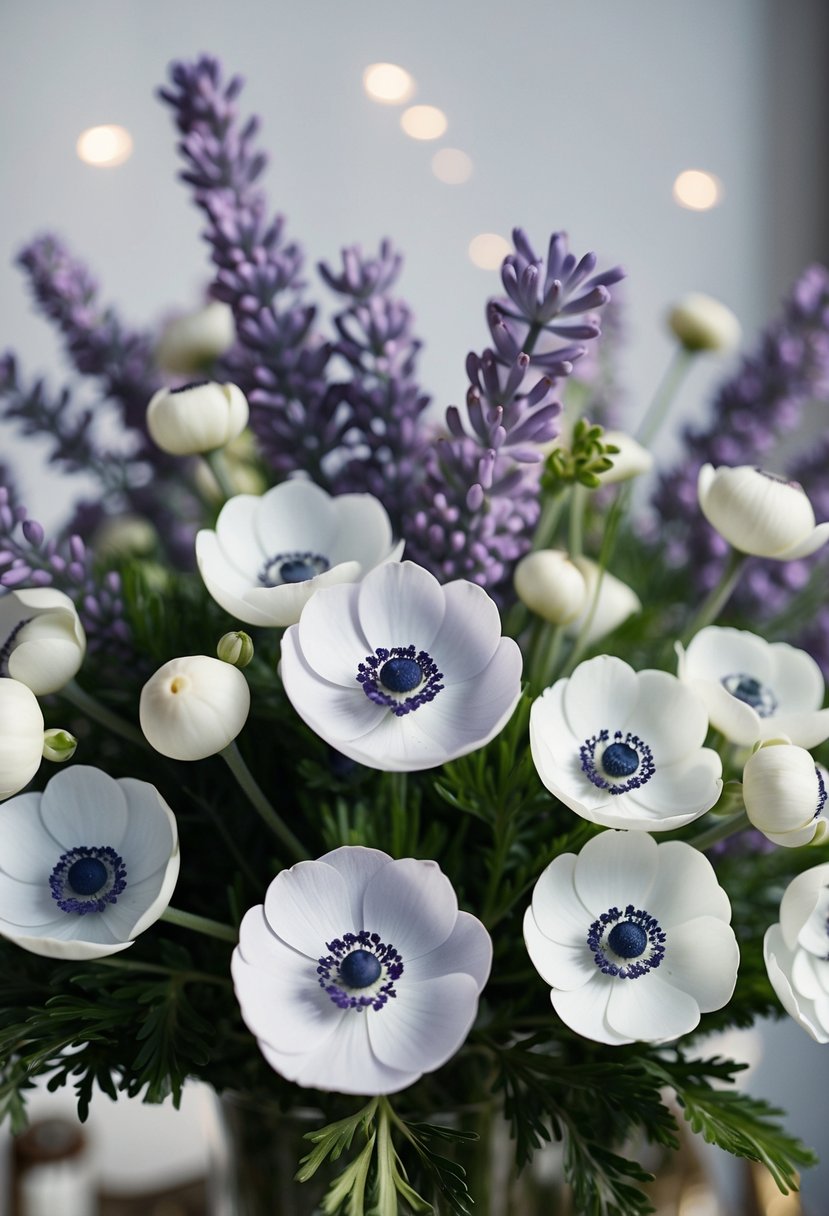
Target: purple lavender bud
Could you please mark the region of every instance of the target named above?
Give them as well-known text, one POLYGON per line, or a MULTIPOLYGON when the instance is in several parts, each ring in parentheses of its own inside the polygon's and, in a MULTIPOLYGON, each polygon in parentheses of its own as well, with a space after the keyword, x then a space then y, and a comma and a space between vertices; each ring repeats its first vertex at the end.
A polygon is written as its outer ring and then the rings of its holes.
POLYGON ((43 527, 37 522, 31 519, 27 519, 22 522, 22 531, 25 538, 33 547, 38 548, 43 542, 45 533, 43 527))

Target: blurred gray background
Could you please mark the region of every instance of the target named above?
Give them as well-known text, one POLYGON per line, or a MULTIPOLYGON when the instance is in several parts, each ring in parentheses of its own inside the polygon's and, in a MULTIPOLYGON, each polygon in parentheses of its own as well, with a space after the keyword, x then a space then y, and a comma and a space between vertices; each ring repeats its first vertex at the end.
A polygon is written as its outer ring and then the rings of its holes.
MULTIPOLYGON (((473 267, 466 252, 472 236, 524 226, 541 252, 554 229, 567 229, 577 254, 591 248, 627 268, 625 392, 632 423, 642 414, 669 354, 662 318, 669 303, 692 289, 718 296, 739 314, 748 339, 770 317, 797 273, 811 260, 829 260, 826 147, 829 119, 825 70, 829 8, 823 0, 595 0, 582 6, 558 0, 420 0, 407 4, 378 0, 235 0, 4 0, 0 8, 0 73, 4 118, 0 135, 0 349, 14 348, 26 373, 44 372, 55 387, 64 373, 58 344, 44 321, 34 316, 13 258, 20 245, 45 229, 59 232, 91 268, 128 323, 152 327, 166 312, 195 307, 210 276, 198 219, 176 177, 175 140, 168 112, 153 96, 172 59, 211 52, 248 80, 241 107, 263 118, 262 141, 272 157, 265 181, 273 208, 286 214, 289 234, 306 247, 312 293, 329 313, 333 302, 316 279, 314 264, 356 241, 371 249, 388 234, 407 255, 399 290, 413 305, 423 340, 422 381, 441 409, 464 395, 464 354, 486 344, 483 300, 498 289, 498 274, 473 267), (438 105, 448 117, 448 132, 435 144, 412 141, 399 130, 400 108, 370 102, 360 82, 366 64, 399 62, 418 84, 414 102, 438 105), (134 136, 134 154, 118 169, 92 168, 78 160, 74 143, 83 128, 120 123, 134 136), (722 203, 708 212, 685 210, 672 200, 672 181, 685 168, 705 169, 722 182, 722 203), (449 187, 433 177, 429 161, 439 146, 463 149, 475 169, 467 184, 449 187)), ((829 1057, 791 1025, 771 1029, 752 1088, 793 1109, 790 1126, 818 1147, 827 1148, 825 1095, 829 1057)), ((31 511, 48 520, 58 498, 28 446, 25 456, 9 427, 0 427, 0 452, 19 464, 31 511)), ((683 389, 679 410, 688 417, 704 408, 708 389, 728 364, 701 360, 683 389)), ((829 1172, 825 1166, 806 1182, 812 1213, 824 1212, 829 1172)))

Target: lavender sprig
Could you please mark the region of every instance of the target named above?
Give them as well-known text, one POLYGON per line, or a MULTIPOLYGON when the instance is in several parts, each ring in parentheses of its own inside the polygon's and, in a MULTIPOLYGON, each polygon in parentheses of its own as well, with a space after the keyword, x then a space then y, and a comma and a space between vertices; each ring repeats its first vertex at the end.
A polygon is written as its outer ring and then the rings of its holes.
POLYGON ((341 447, 344 431, 340 394, 328 390, 324 375, 331 348, 314 331, 316 309, 301 302, 303 257, 298 245, 284 240, 284 219, 268 217, 265 196, 257 184, 267 158, 253 146, 258 130, 258 119, 241 120, 235 103, 244 82, 238 76, 225 83, 218 60, 204 55, 192 63, 174 62, 170 70, 172 87, 160 90, 160 96, 173 109, 181 140, 178 147, 187 167, 181 178, 192 187, 194 201, 208 219, 205 234, 217 270, 210 294, 228 303, 234 311, 238 343, 224 360, 229 373, 252 403, 251 424, 272 467, 283 475, 300 468, 324 483, 323 457, 341 447))

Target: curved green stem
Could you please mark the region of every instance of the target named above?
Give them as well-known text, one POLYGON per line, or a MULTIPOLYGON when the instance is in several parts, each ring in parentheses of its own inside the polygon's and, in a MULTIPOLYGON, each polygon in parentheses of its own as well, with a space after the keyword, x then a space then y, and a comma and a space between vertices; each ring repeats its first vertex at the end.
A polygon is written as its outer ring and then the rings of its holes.
POLYGON ((715 621, 733 593, 741 576, 748 556, 732 549, 719 583, 712 590, 692 619, 683 636, 682 642, 685 646, 698 631, 715 621))
POLYGON ((238 939, 238 931, 232 927, 213 920, 168 906, 162 914, 160 919, 168 923, 182 927, 222 941, 236 943, 238 939))
POLYGON ((540 518, 534 534, 532 545, 533 550, 548 548, 552 545, 559 522, 567 501, 568 493, 565 489, 552 496, 547 496, 543 501, 540 518))
POLYGON ((74 679, 60 690, 61 695, 83 713, 128 741, 151 751, 150 746, 139 729, 109 709, 80 687, 74 679))
POLYGON ((735 814, 727 817, 688 842, 693 847, 700 851, 704 850, 751 825, 745 810, 743 810, 735 814))
POLYGON ((584 526, 584 518, 587 502, 587 492, 585 487, 581 485, 574 485, 570 507, 569 530, 569 555, 571 560, 582 555, 583 548, 584 526))
POLYGON ((228 766, 237 782, 258 814, 286 848, 295 860, 307 860, 311 855, 275 810, 248 768, 234 740, 225 749, 218 753, 228 766))
POLYGON ((391 772, 386 776, 390 786, 392 849, 393 856, 398 858, 404 856, 405 852, 408 781, 406 772, 391 772))
POLYGON ((237 495, 238 491, 234 485, 222 449, 214 449, 203 454, 203 458, 215 480, 225 500, 237 495))
POLYGON ((693 357, 684 347, 677 346, 643 419, 635 435, 635 439, 644 446, 648 446, 656 436, 667 416, 674 397, 687 373, 693 357))

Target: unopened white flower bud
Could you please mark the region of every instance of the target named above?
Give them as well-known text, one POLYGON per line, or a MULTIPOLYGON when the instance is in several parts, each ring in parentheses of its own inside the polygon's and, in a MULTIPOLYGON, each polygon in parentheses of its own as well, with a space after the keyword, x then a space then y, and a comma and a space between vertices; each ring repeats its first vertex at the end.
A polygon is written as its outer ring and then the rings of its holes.
POLYGON ((601 576, 598 598, 594 609, 593 604, 600 575, 600 567, 590 559, 582 556, 573 559, 574 564, 582 574, 585 580, 587 593, 584 610, 567 626, 567 633, 574 636, 580 633, 588 615, 592 611, 592 615, 585 639, 586 645, 591 645, 614 630, 633 614, 642 610, 641 602, 635 592, 626 584, 606 570, 601 576))
POLYGON ((0 675, 4 665, 8 675, 26 685, 37 695, 44 695, 61 690, 78 672, 86 653, 86 637, 72 600, 62 592, 51 587, 18 589, 0 598, 0 675))
POLYGON ((602 485, 614 484, 632 479, 650 471, 654 462, 652 453, 632 437, 623 432, 615 431, 606 431, 601 435, 602 443, 615 446, 620 451, 607 457, 613 462, 611 468, 598 474, 599 480, 602 485))
POLYGON ((251 661, 254 654, 254 647, 253 642, 249 634, 243 631, 231 631, 222 636, 217 645, 217 655, 219 659, 238 668, 245 668, 251 661))
POLYGON ((38 770, 42 757, 44 729, 44 720, 37 699, 29 687, 14 678, 0 678, 0 800, 6 799, 24 788, 38 770))
POLYGON ((209 369, 215 361, 228 350, 235 340, 235 328, 232 309, 222 301, 212 301, 199 310, 176 317, 168 321, 164 327, 156 349, 156 362, 162 369, 171 373, 187 375, 209 369))
POLYGON ((93 539, 93 547, 98 557, 115 558, 133 556, 145 556, 154 550, 158 542, 158 534, 149 520, 142 516, 134 514, 124 514, 106 518, 96 530, 93 539))
POLYGON ((247 424, 249 415, 248 403, 243 393, 236 385, 203 382, 172 389, 164 388, 155 393, 147 407, 147 424, 151 437, 158 446, 170 454, 185 455, 208 452, 223 447, 240 434, 247 424))
POLYGON ((42 754, 45 759, 55 763, 62 763, 71 759, 77 750, 78 742, 77 738, 64 729, 58 728, 50 728, 44 732, 42 754))
POLYGON ((822 840, 829 826, 823 813, 827 796, 823 774, 818 770, 810 753, 802 748, 791 744, 787 737, 762 742, 747 761, 743 773, 743 798, 749 821, 774 843, 788 847, 797 847, 822 840))
POLYGON ((713 298, 701 293, 689 293, 672 308, 668 315, 668 326, 688 353, 697 353, 705 351, 730 351, 738 346, 741 336, 741 326, 735 314, 725 305, 713 298))
POLYGON ((514 585, 517 596, 532 612, 556 625, 566 624, 575 619, 584 607, 586 595, 586 585, 584 575, 570 560, 565 551, 547 549, 530 552, 518 562, 514 572, 514 585))
POLYGON ((177 760, 195 761, 220 752, 237 736, 246 722, 250 705, 250 691, 244 676, 237 668, 217 658, 198 655, 175 658, 163 665, 142 688, 139 705, 139 718, 142 731, 153 748, 164 755, 177 760))
POLYGON ((768 472, 749 466, 715 468, 707 463, 699 472, 698 489, 700 507, 706 519, 734 548, 742 553, 784 561, 807 556, 829 541, 829 522, 815 526, 815 517, 810 501, 800 485, 768 472))

